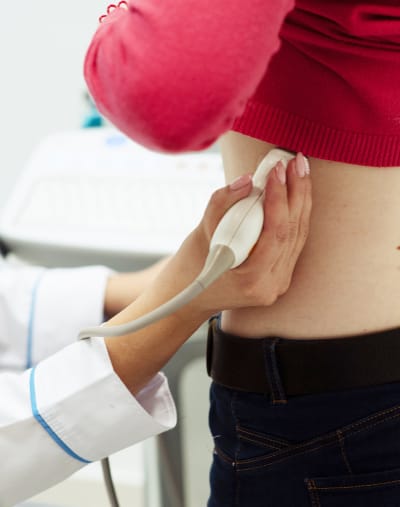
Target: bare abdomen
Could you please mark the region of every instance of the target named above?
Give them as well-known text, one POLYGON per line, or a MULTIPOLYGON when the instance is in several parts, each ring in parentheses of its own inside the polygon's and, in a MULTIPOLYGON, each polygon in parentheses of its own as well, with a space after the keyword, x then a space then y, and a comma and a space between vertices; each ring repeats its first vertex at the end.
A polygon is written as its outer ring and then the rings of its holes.
MULTIPOLYGON (((368 332, 400 327, 400 168, 374 168, 326 161, 310 158, 313 189, 313 208, 309 238, 294 271, 291 288, 271 307, 253 308, 224 312, 221 326, 226 331, 243 336, 254 337, 274 335, 290 338, 317 338, 354 335, 368 332)), ((227 181, 231 181, 237 176, 254 170, 259 160, 274 146, 231 131, 222 138, 221 144, 227 181)))

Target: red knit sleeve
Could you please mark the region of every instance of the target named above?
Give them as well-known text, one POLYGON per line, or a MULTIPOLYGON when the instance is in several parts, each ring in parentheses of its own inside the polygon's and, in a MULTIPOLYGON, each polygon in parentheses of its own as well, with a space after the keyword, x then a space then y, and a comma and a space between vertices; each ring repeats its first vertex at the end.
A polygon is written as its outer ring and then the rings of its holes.
POLYGON ((213 0, 131 0, 128 10, 116 9, 97 29, 86 56, 84 73, 91 93, 101 113, 131 138, 152 149, 167 151, 199 150, 205 148, 231 127, 235 118, 240 115, 263 75, 273 53, 278 49, 279 41, 278 34, 285 15, 295 5, 293 0, 268 1, 264 0, 213 0))

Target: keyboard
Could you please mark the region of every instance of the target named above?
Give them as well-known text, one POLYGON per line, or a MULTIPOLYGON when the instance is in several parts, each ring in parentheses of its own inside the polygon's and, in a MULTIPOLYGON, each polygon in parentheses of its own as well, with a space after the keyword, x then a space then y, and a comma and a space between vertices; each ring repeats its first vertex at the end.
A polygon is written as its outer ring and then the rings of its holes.
POLYGON ((0 218, 0 236, 16 253, 33 246, 37 248, 64 248, 121 254, 143 257, 157 257, 175 252, 187 235, 199 222, 210 196, 215 189, 224 185, 224 180, 221 157, 218 153, 203 153, 176 155, 169 155, 152 152, 134 143, 115 130, 105 128, 83 130, 52 135, 43 141, 34 152, 8 200, 0 218))

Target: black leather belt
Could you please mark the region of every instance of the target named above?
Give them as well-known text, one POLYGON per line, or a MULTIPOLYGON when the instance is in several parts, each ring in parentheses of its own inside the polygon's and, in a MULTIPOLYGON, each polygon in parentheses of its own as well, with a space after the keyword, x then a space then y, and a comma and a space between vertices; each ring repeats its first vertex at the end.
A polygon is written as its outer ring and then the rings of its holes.
POLYGON ((255 339, 246 339, 223 332, 218 326, 218 319, 214 318, 210 322, 208 339, 207 362, 208 373, 216 383, 235 389, 250 392, 267 394, 271 393, 265 359, 265 340, 274 340, 277 363, 282 384, 287 396, 308 394, 378 385, 400 381, 400 329, 395 329, 344 338, 312 339, 289 339, 274 337, 255 339))

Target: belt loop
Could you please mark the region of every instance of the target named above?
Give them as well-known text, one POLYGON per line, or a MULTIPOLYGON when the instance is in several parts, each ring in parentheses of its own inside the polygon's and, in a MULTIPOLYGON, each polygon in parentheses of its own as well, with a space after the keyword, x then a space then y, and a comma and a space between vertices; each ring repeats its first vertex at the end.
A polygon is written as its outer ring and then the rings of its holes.
POLYGON ((207 342, 206 363, 208 376, 210 376, 211 378, 212 365, 213 345, 214 331, 219 315, 215 315, 209 319, 208 326, 207 342))
POLYGON ((263 341, 263 348, 264 354, 266 375, 271 389, 271 398, 273 404, 287 404, 287 399, 283 386, 279 370, 276 351, 276 346, 280 339, 278 338, 265 338, 263 341))

